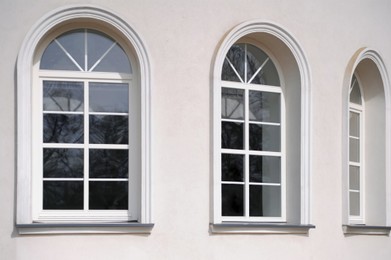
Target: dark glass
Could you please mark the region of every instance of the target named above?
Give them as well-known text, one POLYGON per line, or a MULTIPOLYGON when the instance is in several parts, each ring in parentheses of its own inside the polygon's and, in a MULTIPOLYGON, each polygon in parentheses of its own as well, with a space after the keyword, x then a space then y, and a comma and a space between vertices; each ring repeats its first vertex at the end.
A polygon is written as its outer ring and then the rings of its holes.
POLYGON ((43 141, 46 143, 83 143, 84 134, 84 130, 83 115, 76 115, 54 114, 44 114, 43 121, 43 141))
POLYGON ((89 130, 89 139, 90 143, 97 144, 128 144, 128 116, 114 116, 110 115, 106 116, 100 115, 90 115, 89 118, 90 129, 89 130))
POLYGON ((43 111, 83 111, 84 98, 83 89, 83 82, 54 81, 43 81, 43 111))
POLYGON ((250 150, 269 151, 280 152, 280 126, 265 125, 255 124, 249 124, 249 140, 250 150))
POLYGON ((243 123, 229 122, 222 122, 222 148, 235 149, 243 149, 243 123))
POLYGON ((270 186, 250 185, 250 216, 279 217, 281 216, 281 190, 279 186, 270 186))
POLYGON ((83 209, 83 181, 43 181, 43 210, 74 210, 83 209))
POLYGON ((349 169, 349 189, 354 190, 359 190, 360 188, 360 168, 356 166, 351 166, 350 164, 349 169))
POLYGON ((349 135, 355 137, 359 138, 360 136, 360 115, 359 113, 351 112, 349 114, 349 135))
POLYGON ((222 88, 222 95, 221 104, 222 118, 227 119, 243 119, 244 117, 244 90, 240 89, 226 88, 222 88))
POLYGON ((89 206, 91 210, 105 210, 103 209, 112 210, 128 210, 128 181, 89 181, 89 206))
POLYGON ((360 162, 360 141, 359 139, 349 138, 349 160, 353 162, 360 162))
POLYGON ((128 150, 103 149, 89 149, 89 161, 90 167, 89 178, 128 178, 128 150))
POLYGON ((280 157, 268 156, 260 156, 250 155, 250 182, 274 183, 281 183, 281 161, 280 157))
POLYGON ((128 84, 124 83, 90 83, 89 88, 89 99, 90 112, 123 112, 127 113, 129 105, 129 89, 128 84))
POLYGON ((252 121, 268 122, 275 123, 280 123, 280 94, 278 93, 263 92, 259 91, 255 91, 249 90, 249 108, 250 112, 249 115, 249 119, 252 121))
POLYGON ((222 154, 222 181, 243 181, 244 156, 243 155, 229 154, 222 154))
POLYGON ((247 77, 249 81, 252 78, 254 74, 262 65, 266 61, 262 69, 257 73, 253 80, 248 83, 257 84, 277 86, 280 86, 279 76, 275 66, 272 61, 265 52, 258 48, 250 44, 247 44, 247 65, 248 63, 247 71, 248 75, 247 77), (267 61, 267 57, 269 60, 267 61))
POLYGON ((84 33, 85 29, 79 29, 77 30, 73 30, 65 33, 61 35, 57 38, 58 41, 72 57, 79 65, 84 71, 85 63, 85 56, 84 33))
POLYGON ((359 84, 356 77, 354 75, 352 78, 352 85, 351 87, 352 89, 350 93, 350 102, 361 105, 362 103, 362 98, 360 89, 359 84))
POLYGON ((222 73, 222 80, 229 81, 241 82, 241 81, 236 74, 232 68, 227 60, 228 59, 232 64, 240 76, 243 81, 244 81, 245 61, 245 55, 244 44, 234 44, 227 53, 226 58, 223 64, 222 73))
POLYGON ((43 174, 44 178, 83 178, 83 168, 84 164, 83 153, 83 149, 63 149, 43 148, 43 174))
POLYGON ((131 73, 132 71, 128 57, 124 50, 112 39, 107 35, 97 31, 93 30, 88 30, 88 53, 89 57, 88 68, 91 69, 99 59, 103 59, 99 63, 93 70, 94 71, 108 72, 131 73), (105 57, 102 56, 109 50, 105 57), (111 46, 115 43, 114 47, 111 46))
POLYGON ((40 64, 40 69, 57 70, 65 70, 80 71, 80 70, 69 58, 66 54, 59 46, 55 41, 52 41, 45 50, 42 56, 40 64))
POLYGON ((358 192, 349 192, 349 214, 352 216, 360 216, 360 193, 358 192))
POLYGON ((222 216, 243 216, 244 214, 244 204, 243 197, 244 199, 243 190, 243 185, 223 184, 222 185, 222 216))

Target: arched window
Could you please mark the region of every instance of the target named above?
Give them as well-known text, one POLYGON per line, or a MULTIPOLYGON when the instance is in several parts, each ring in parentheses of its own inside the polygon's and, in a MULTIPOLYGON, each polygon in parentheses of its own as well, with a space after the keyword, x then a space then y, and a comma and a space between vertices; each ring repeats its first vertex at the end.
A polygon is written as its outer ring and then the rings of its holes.
POLYGON ((230 233, 245 232, 255 233, 274 232, 276 227, 279 233, 306 233, 312 226, 309 218, 310 192, 309 182, 310 172, 310 151, 309 80, 308 66, 302 51, 296 41, 284 30, 273 24, 255 21, 242 23, 231 31, 223 42, 215 60, 213 90, 213 128, 214 132, 213 145, 213 221, 211 231, 217 233, 230 233))
POLYGON ((365 234, 389 234, 390 212, 389 184, 390 178, 389 162, 390 140, 390 118, 388 113, 390 104, 390 94, 388 76, 383 62, 378 52, 368 49, 361 49, 352 58, 350 75, 346 76, 346 83, 344 87, 344 142, 343 149, 344 166, 343 184, 345 188, 343 193, 344 227, 344 233, 365 234))
POLYGON ((279 76, 273 62, 267 54, 259 48, 253 45, 245 43, 239 43, 232 46, 226 55, 222 70, 221 107, 221 167, 222 217, 227 220, 235 220, 238 216, 242 219, 256 219, 285 220, 285 164, 284 141, 282 137, 285 136, 285 115, 284 98, 281 90, 279 76))
POLYGON ((149 63, 145 48, 137 34, 122 20, 106 11, 90 6, 71 6, 53 11, 45 16, 35 25, 24 41, 18 59, 18 191, 17 225, 20 233, 61 232, 110 232, 149 232, 152 227, 150 203, 150 146, 149 97, 150 93, 149 78, 149 63))
POLYGON ((349 214, 351 221, 363 222, 364 186, 363 188, 364 172, 363 162, 365 161, 364 156, 364 151, 363 147, 364 141, 363 137, 364 137, 363 129, 364 123, 364 104, 361 92, 362 92, 358 78, 354 75, 351 81, 349 104, 349 183, 349 214))

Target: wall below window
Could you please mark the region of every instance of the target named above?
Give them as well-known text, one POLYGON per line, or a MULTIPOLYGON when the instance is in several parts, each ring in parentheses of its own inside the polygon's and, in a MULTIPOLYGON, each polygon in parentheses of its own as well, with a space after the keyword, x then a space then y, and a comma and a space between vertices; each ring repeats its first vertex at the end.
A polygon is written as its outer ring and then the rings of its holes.
MULTIPOLYGON (((154 225, 151 234, 83 234, 49 235, 19 235, 15 227, 16 211, 16 63, 22 42, 33 25, 47 13, 62 6, 65 1, 58 0, 46 1, 5 0, 0 3, 1 52, 0 73, 1 77, 0 116, 0 260, 86 259, 299 259, 391 259, 390 236, 343 235, 342 182, 342 150, 343 86, 345 74, 355 52, 364 47, 374 48, 381 55, 387 68, 391 69, 391 35, 389 31, 391 3, 387 0, 371 1, 338 0, 322 1, 299 0, 267 1, 191 1, 169 0, 145 1, 141 0, 123 1, 93 0, 88 2, 113 12, 132 27, 142 39, 151 62, 151 121, 152 217, 154 225), (212 198, 211 192, 213 163, 212 158, 212 78, 221 76, 212 74, 215 55, 227 33, 238 24, 255 19, 274 23, 285 30, 297 40, 310 66, 311 128, 310 144, 311 148, 311 222, 317 227, 306 234, 212 234, 209 229, 212 198)), ((385 202, 371 199, 367 203, 368 217, 376 224, 385 222, 385 202), (370 214, 380 209, 381 217, 370 214)), ((298 124, 300 119, 295 111, 298 94, 293 88, 286 90, 288 95, 293 95, 292 104, 286 104, 298 124)), ((294 154, 287 167, 287 174, 299 171, 299 155, 294 154)), ((385 178, 378 178, 372 183, 373 191, 385 195, 385 178)), ((292 213, 300 204, 297 193, 288 191, 292 213)), ((285 83, 287 87, 297 85, 299 80, 293 70, 285 83)), ((291 145, 293 151, 299 142, 299 133, 288 130, 288 137, 294 137, 291 145)), ((373 157, 384 156, 384 151, 373 147, 373 157)), ((287 179, 298 182, 296 174, 292 173, 287 179)), ((373 168, 383 172, 384 165, 377 165, 373 168)), ((82 4, 76 0, 72 0, 72 4, 82 4)), ((277 50, 282 46, 268 46, 277 50)), ((295 214, 292 220, 298 219, 299 215, 295 214)))

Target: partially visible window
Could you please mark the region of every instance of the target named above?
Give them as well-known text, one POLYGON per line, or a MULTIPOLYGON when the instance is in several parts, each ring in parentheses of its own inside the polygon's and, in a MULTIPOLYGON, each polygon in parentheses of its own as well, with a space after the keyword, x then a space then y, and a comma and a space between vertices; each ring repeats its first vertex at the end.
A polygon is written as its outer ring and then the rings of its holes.
POLYGON ((221 186, 221 214, 224 221, 244 220, 255 221, 285 221, 285 145, 283 136, 285 136, 285 116, 284 99, 280 85, 280 80, 274 63, 266 53, 256 46, 246 43, 233 45, 226 55, 222 70, 221 93, 221 186))
POLYGON ((364 105, 361 93, 361 89, 359 81, 357 77, 353 76, 350 89, 349 118, 349 182, 349 217, 351 222, 359 223, 363 223, 364 219, 364 201, 364 160, 365 162, 364 153, 364 136, 363 132, 364 118, 364 105))

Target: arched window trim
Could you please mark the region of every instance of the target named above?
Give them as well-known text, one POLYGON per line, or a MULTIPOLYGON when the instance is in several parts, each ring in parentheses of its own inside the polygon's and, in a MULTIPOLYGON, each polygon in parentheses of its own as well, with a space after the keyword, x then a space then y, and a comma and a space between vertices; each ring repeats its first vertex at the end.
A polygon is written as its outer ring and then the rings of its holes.
MULTIPOLYGON (((376 234, 388 234, 390 230, 391 220, 391 160, 389 159, 391 152, 391 90, 389 76, 384 62, 379 53, 373 49, 365 47, 356 51, 350 60, 351 61, 347 67, 344 79, 343 90, 342 96, 343 100, 342 105, 343 105, 342 114, 343 118, 342 125, 343 136, 342 143, 343 147, 342 158, 343 163, 348 161, 348 143, 347 139, 349 132, 348 124, 349 112, 349 91, 352 77, 358 66, 363 60, 368 59, 374 62, 380 74, 384 89, 385 107, 385 159, 386 199, 386 215, 385 217, 386 221, 384 229, 377 229, 376 234)), ((349 226, 348 198, 346 192, 348 188, 348 179, 347 175, 348 171, 348 164, 344 163, 342 165, 342 173, 343 201, 342 205, 344 231, 346 233, 364 234, 373 233, 373 230, 365 228, 361 229, 356 226, 349 226)))
POLYGON ((76 21, 80 19, 106 24, 116 30, 133 48, 136 59, 140 77, 138 83, 141 89, 141 130, 142 136, 141 147, 142 159, 141 166, 142 170, 141 175, 141 202, 140 223, 152 223, 151 204, 151 191, 150 136, 151 129, 150 116, 150 97, 151 93, 150 80, 150 65, 145 46, 141 39, 129 25, 115 14, 91 5, 73 5, 54 10, 41 18, 38 22, 34 24, 24 40, 18 57, 17 66, 17 96, 18 102, 17 113, 18 117, 17 122, 17 197, 17 213, 16 224, 32 224, 32 203, 30 194, 32 189, 31 185, 32 181, 31 175, 32 169, 32 126, 31 101, 32 93, 34 56, 41 40, 45 38, 50 31, 60 25, 70 21, 76 21))
MULTIPOLYGON (((219 109, 220 90, 222 66, 226 55, 231 46, 243 38, 252 33, 266 33, 274 36, 281 40, 291 51, 297 63, 300 72, 301 88, 301 163, 300 161, 301 169, 301 202, 300 217, 301 225, 310 225, 310 168, 311 170, 310 149, 311 132, 310 125, 310 70, 303 51, 296 40, 286 31, 279 26, 269 22, 257 21, 250 21, 241 24, 234 28, 224 39, 216 55, 213 67, 213 80, 212 84, 213 90, 213 108, 214 114, 213 125, 213 138, 214 142, 213 147, 213 157, 217 159, 220 151, 217 147, 216 142, 220 139, 219 132, 215 130, 219 127, 219 117, 216 113, 219 109)), ((221 218, 219 194, 215 194, 218 189, 219 181, 218 171, 219 167, 217 160, 213 160, 213 183, 212 187, 213 201, 213 209, 212 222, 215 224, 221 224, 221 218)), ((217 226, 212 227, 213 232, 217 232, 217 226)))

